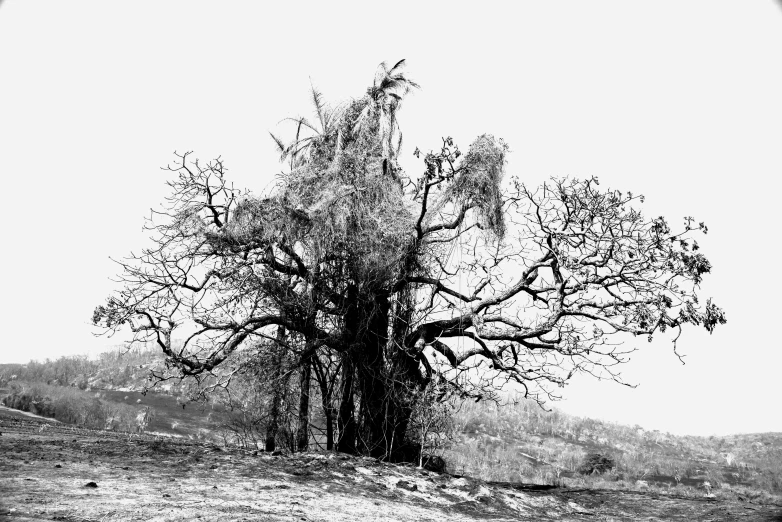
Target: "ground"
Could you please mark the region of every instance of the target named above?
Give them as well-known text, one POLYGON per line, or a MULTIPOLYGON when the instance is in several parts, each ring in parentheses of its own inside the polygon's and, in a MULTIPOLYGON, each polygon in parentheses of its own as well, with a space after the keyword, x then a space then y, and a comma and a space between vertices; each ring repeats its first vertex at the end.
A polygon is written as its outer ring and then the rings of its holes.
POLYGON ((331 453, 308 453, 284 456, 222 448, 192 441, 80 429, 3 409, 0 415, 0 521, 177 521, 181 520, 226 521, 483 521, 661 521, 665 520, 708 521, 782 521, 782 506, 707 499, 680 498, 636 492, 555 489, 535 490, 519 485, 485 483, 466 477, 460 477, 331 453))

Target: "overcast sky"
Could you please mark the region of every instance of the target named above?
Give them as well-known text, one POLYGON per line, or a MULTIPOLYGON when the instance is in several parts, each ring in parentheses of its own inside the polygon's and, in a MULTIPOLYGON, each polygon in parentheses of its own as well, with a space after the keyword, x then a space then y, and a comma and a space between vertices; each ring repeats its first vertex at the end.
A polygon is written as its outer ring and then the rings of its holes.
POLYGON ((100 351, 123 340, 94 338, 89 322, 92 311, 116 287, 109 278, 118 272, 108 257, 119 258, 144 246, 143 219, 166 195, 164 165, 174 159, 173 152, 191 150, 203 161, 221 155, 236 186, 261 192, 280 169, 268 131, 286 132, 278 123, 285 116, 309 115, 309 79, 334 103, 364 94, 379 63, 407 58, 409 75, 423 87, 406 100, 399 119, 406 139, 402 165, 411 173, 421 169, 411 151, 434 149, 442 136, 453 136, 463 149, 482 132, 505 138, 512 150, 507 171, 534 185, 552 176, 599 177, 601 185, 646 195, 645 214, 664 215, 675 225, 690 215, 708 224, 710 234, 698 242, 715 267, 700 291, 724 307, 729 322, 713 334, 686 329, 679 343, 687 364, 683 366, 672 352, 669 338, 636 341, 640 349, 625 369, 624 378, 640 385, 635 389, 579 378, 564 390, 566 400, 556 405, 567 412, 672 432, 704 435, 781 430, 779 314, 778 229, 782 163, 782 11, 773 0, 554 1, 491 3, 420 2, 352 3, 154 1, 114 2, 5 0, 0 6, 0 161, 3 225, 0 363, 100 351))

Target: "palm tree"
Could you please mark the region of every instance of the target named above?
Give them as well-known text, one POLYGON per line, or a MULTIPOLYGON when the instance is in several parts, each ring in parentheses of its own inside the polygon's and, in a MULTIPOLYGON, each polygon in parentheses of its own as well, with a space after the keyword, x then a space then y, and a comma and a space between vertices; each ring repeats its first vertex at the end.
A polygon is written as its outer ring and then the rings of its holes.
MULTIPOLYGON (((353 126, 345 129, 352 133, 354 137, 369 130, 376 121, 378 125, 378 139, 382 145, 382 159, 384 173, 394 166, 402 143, 402 134, 397 123, 396 116, 404 96, 419 85, 405 76, 402 70, 405 64, 405 59, 399 61, 391 68, 384 62, 379 65, 374 81, 363 100, 363 108, 354 122, 346 122, 353 126)), ((322 95, 315 87, 311 85, 311 94, 317 120, 314 124, 304 117, 283 119, 296 124, 296 132, 292 142, 286 143, 275 134, 270 133, 281 155, 281 161, 288 159, 291 171, 305 164, 310 158, 316 144, 334 135, 334 159, 337 160, 347 141, 343 135, 343 120, 346 115, 346 104, 331 108, 324 103, 322 95)), ((338 166, 340 161, 333 161, 333 166, 338 166)))
POLYGON ((372 117, 378 117, 380 139, 383 149, 383 159, 391 163, 395 162, 402 143, 402 134, 396 120, 396 114, 403 98, 414 88, 421 88, 418 84, 406 77, 402 71, 406 59, 402 59, 389 69, 385 62, 381 63, 376 73, 373 85, 368 91, 369 103, 365 106, 355 124, 353 132, 358 133, 364 130, 372 117))
MULTIPOLYGON (((281 161, 288 159, 291 171, 304 164, 308 159, 313 147, 318 139, 327 136, 335 130, 343 112, 342 105, 335 108, 328 107, 324 102, 322 94, 311 83, 311 94, 317 120, 315 125, 304 117, 292 118, 286 118, 281 121, 290 121, 296 124, 296 131, 294 139, 287 144, 274 133, 269 132, 281 155, 281 161), (312 134, 304 136, 309 130, 312 134)), ((338 136, 337 143, 339 149, 340 140, 338 136)))

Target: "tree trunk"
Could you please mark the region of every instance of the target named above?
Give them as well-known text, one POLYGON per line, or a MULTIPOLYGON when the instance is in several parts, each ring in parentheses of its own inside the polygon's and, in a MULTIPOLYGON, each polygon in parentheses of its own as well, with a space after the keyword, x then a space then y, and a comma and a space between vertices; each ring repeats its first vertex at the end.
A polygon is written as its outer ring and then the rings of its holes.
MULTIPOLYGON (((393 343, 389 356, 392 369, 394 385, 393 395, 396 399, 393 410, 388 417, 389 429, 395 442, 389 452, 389 459, 394 462, 409 461, 413 460, 416 455, 411 450, 410 441, 406 440, 407 432, 413 410, 409 395, 411 391, 419 387, 424 383, 425 379, 420 370, 418 359, 412 353, 412 347, 405 346, 405 340, 410 329, 410 324, 414 308, 412 289, 408 288, 397 295, 396 306, 392 328, 392 335, 393 343)), ((408 273, 413 268, 407 267, 408 273)))
POLYGON ((336 411, 332 404, 332 398, 334 382, 337 376, 329 373, 329 367, 321 361, 317 356, 312 359, 312 366, 315 373, 316 380, 320 389, 321 402, 326 422, 326 449, 331 452, 334 448, 334 422, 336 411))
POLYGON ((410 355, 399 345, 389 347, 389 330, 393 335, 393 339, 403 341, 409 320, 409 306, 403 306, 403 318, 391 323, 390 302, 385 296, 359 295, 357 289, 348 292, 349 308, 344 318, 352 349, 344 354, 343 375, 343 389, 338 420, 339 434, 338 451, 355 453, 357 449, 374 457, 395 460, 409 460, 405 435, 412 411, 406 401, 409 390, 420 384, 421 377, 417 358, 410 355), (355 417, 355 399, 358 395, 360 399, 359 423, 355 417), (360 427, 362 447, 357 448, 356 441, 360 427))
POLYGON ((364 310, 366 329, 362 339, 362 351, 357 374, 360 380, 359 387, 361 398, 362 426, 367 432, 364 442, 369 455, 378 458, 387 458, 392 441, 387 430, 386 416, 394 398, 390 396, 385 364, 385 350, 388 340, 389 301, 383 297, 377 297, 368 302, 372 309, 364 310))
POLYGON ((284 353, 284 349, 279 343, 284 339, 285 333, 285 327, 278 327, 276 336, 278 343, 276 343, 274 348, 275 352, 275 367, 272 380, 274 388, 271 407, 269 424, 267 426, 265 442, 265 449, 268 453, 274 451, 276 447, 276 438, 279 427, 280 405, 281 407, 282 398, 287 386, 279 382, 283 372, 282 363, 284 353))
POLYGON ((329 374, 330 365, 324 364, 317 356, 312 359, 312 366, 315 373, 316 380, 319 386, 323 410, 326 422, 326 449, 331 452, 334 448, 334 421, 337 411, 333 406, 332 399, 334 385, 337 378, 336 374, 329 374))
POLYGON ((354 383, 356 376, 356 361, 361 350, 359 346, 360 342, 359 335, 362 326, 361 321, 361 305, 359 301, 358 288, 354 285, 350 285, 347 289, 346 294, 347 308, 344 317, 344 326, 349 348, 342 356, 342 391, 340 402, 338 420, 339 437, 337 444, 338 451, 351 454, 356 454, 356 441, 357 431, 355 415, 355 394, 354 383))
POLYGON ((334 448, 334 420, 335 408, 328 406, 324 406, 324 411, 326 418, 326 449, 331 452, 334 448))
POLYGON ((356 423, 354 413, 355 404, 354 399, 354 367, 349 354, 346 354, 342 367, 342 393, 339 410, 338 419, 339 438, 337 444, 337 450, 344 453, 355 454, 356 450, 356 423))
POLYGON ((297 449, 302 452, 308 450, 309 434, 309 414, 311 371, 311 362, 308 358, 302 365, 300 377, 300 392, 299 413, 297 439, 297 449))
POLYGON ((279 426, 279 415, 280 397, 281 393, 275 389, 270 414, 270 420, 267 426, 265 442, 265 451, 272 452, 276 449, 276 437, 279 426))

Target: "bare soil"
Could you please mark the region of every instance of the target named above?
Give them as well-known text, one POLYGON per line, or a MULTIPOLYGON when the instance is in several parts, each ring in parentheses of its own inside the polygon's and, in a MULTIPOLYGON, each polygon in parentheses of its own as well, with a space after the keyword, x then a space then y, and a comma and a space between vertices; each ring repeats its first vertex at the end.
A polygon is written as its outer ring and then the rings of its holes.
POLYGON ((328 453, 308 453, 284 456, 230 449, 185 440, 85 430, 0 409, 0 521, 177 521, 182 520, 223 521, 470 521, 474 520, 575 521, 782 521, 782 506, 725 500, 681 498, 631 491, 573 490, 561 488, 541 490, 518 484, 485 483, 469 478, 433 473, 411 467, 382 463, 375 460, 328 453))

